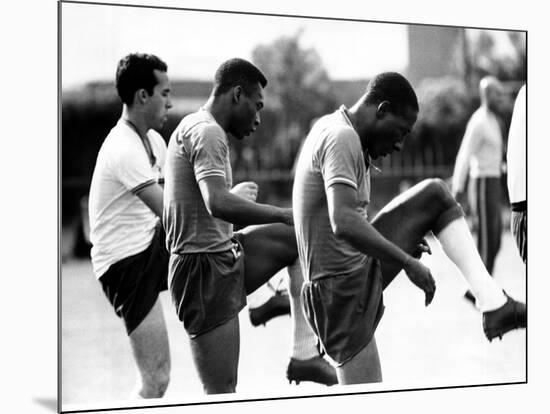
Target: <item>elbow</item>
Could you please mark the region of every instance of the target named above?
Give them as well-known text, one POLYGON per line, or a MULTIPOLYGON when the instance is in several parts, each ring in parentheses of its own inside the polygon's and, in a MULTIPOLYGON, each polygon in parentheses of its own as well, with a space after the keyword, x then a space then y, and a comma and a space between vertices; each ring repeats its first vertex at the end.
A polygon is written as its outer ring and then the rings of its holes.
POLYGON ((221 219, 223 215, 223 213, 221 209, 218 205, 214 204, 210 205, 206 205, 208 213, 212 216, 212 217, 221 219))
POLYGON ((352 237, 352 229, 351 222, 344 216, 338 216, 333 220, 331 224, 333 232, 336 237, 341 239, 348 240, 352 237))
POLYGON ((340 239, 347 240, 349 240, 351 234, 348 228, 341 226, 335 226, 337 227, 333 227, 333 232, 336 237, 340 239))
POLYGON ((222 199, 218 196, 212 196, 205 200, 205 206, 208 212, 212 217, 220 219, 224 219, 225 215, 225 211, 224 206, 225 204, 222 199))

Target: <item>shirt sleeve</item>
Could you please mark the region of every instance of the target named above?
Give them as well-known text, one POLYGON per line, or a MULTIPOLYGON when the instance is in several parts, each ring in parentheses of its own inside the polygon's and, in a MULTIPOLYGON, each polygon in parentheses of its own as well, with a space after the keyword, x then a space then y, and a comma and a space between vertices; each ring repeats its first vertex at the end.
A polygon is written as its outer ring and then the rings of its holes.
POLYGON ((466 181, 469 169, 470 162, 473 155, 479 146, 482 138, 481 124, 475 119, 471 119, 468 123, 456 160, 452 180, 452 188, 455 193, 464 191, 466 181))
POLYGON ((526 129, 526 86, 523 85, 518 94, 514 106, 508 138, 508 145, 506 158, 508 167, 507 182, 508 189, 511 203, 526 200, 526 129))
POLYGON ((125 148, 120 150, 114 160, 114 169, 119 180, 128 190, 135 194, 145 187, 155 183, 157 178, 154 174, 145 150, 143 146, 135 145, 129 145, 125 148))
POLYGON ((337 131, 334 131, 328 134, 326 139, 322 143, 319 153, 319 167, 324 181, 325 191, 332 185, 338 183, 345 184, 357 189, 358 187, 359 172, 357 167, 363 155, 360 144, 355 132, 350 128, 343 128, 337 131))
POLYGON ((207 126, 198 130, 193 138, 191 149, 190 159, 193 166, 194 172, 197 182, 207 177, 214 176, 220 176, 225 178, 228 153, 228 146, 223 132, 217 128, 211 126, 207 126))

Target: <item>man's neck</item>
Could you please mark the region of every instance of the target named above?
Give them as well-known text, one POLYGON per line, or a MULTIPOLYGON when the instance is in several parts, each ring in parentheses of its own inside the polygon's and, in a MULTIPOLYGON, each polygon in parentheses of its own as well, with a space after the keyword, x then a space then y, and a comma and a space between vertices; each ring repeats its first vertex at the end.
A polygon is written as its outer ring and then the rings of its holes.
POLYGON ((360 100, 348 109, 348 115, 354 127, 360 138, 363 151, 366 151, 367 147, 366 142, 366 134, 367 124, 369 123, 369 119, 374 116, 371 112, 376 110, 371 108, 366 105, 360 100))
POLYGON ((483 102, 480 106, 480 108, 488 114, 496 117, 497 116, 495 111, 486 103, 484 105, 483 102))
POLYGON ((217 123, 221 126, 223 130, 227 132, 229 126, 229 122, 228 118, 227 111, 224 107, 224 103, 220 101, 221 98, 217 98, 211 95, 203 107, 206 110, 213 116, 217 123))
POLYGON ((150 129, 142 114, 137 111, 130 108, 124 104, 121 118, 132 125, 136 129, 138 133, 141 137, 145 137, 149 129, 150 129))
POLYGON ((344 113, 351 123, 352 127, 357 131, 357 125, 356 121, 357 119, 356 108, 353 107, 349 108, 343 105, 344 113))

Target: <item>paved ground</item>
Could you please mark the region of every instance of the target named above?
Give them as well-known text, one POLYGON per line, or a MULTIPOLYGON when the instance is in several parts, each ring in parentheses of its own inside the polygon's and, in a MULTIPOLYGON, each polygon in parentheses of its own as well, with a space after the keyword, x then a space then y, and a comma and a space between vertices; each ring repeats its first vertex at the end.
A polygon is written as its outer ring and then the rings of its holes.
MULTIPOLYGON (((454 265, 443 257, 438 245, 430 239, 434 255, 425 259, 437 281, 437 292, 431 307, 423 307, 423 295, 401 274, 385 292, 386 311, 376 335, 383 369, 384 382, 379 385, 355 387, 328 387, 307 383, 289 385, 285 377, 290 345, 290 320, 287 316, 274 319, 264 327, 253 328, 248 320, 246 310, 241 313, 241 352, 238 393, 229 399, 241 399, 341 393, 359 390, 389 390, 517 382, 526 381, 526 334, 524 330, 507 334, 503 340, 490 343, 483 337, 480 315, 462 297, 465 287, 454 265)), ((135 374, 128 341, 123 326, 112 311, 92 273, 89 260, 68 260, 62 264, 62 401, 63 410, 119 406, 134 386, 135 374)), ((188 342, 167 295, 161 297, 167 319, 172 357, 172 380, 166 395, 159 404, 198 402, 209 400, 203 394, 191 360, 188 342)), ((508 293, 519 299, 525 299, 526 274, 509 233, 504 234, 502 249, 496 261, 495 277, 508 293)))

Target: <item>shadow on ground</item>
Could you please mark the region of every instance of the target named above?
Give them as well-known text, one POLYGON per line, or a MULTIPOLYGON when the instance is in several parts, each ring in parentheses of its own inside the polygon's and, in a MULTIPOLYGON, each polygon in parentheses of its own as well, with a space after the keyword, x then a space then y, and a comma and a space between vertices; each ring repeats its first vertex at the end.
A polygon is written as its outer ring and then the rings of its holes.
POLYGON ((58 409, 57 403, 57 399, 55 398, 41 397, 37 398, 34 398, 34 402, 39 405, 52 411, 53 412, 57 412, 57 407, 58 409))

